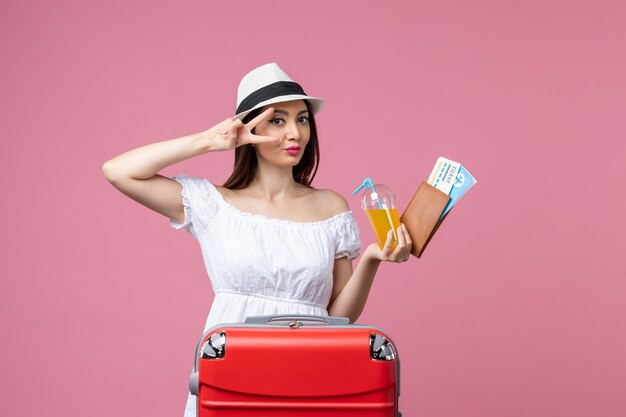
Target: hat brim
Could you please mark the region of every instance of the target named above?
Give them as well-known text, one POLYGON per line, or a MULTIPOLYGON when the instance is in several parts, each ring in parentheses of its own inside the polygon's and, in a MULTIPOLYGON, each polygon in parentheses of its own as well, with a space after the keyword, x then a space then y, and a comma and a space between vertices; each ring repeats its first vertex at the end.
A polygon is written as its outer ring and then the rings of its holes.
POLYGON ((325 104, 325 101, 319 98, 303 95, 286 95, 284 96, 278 96, 259 103, 252 108, 238 114, 233 117, 236 119, 242 119, 249 113, 256 109, 272 104, 296 100, 306 100, 310 103, 313 114, 317 114, 321 110, 325 104))

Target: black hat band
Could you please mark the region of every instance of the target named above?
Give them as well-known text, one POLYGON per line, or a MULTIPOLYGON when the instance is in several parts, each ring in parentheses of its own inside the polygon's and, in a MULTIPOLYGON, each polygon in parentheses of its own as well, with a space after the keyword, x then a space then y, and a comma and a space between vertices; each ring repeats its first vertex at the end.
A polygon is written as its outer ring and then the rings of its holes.
POLYGON ((306 94, 300 85, 297 83, 289 81, 280 81, 268 85, 255 91, 246 97, 238 106, 235 114, 238 114, 254 108, 257 104, 278 96, 297 95, 301 95, 306 96, 306 94))

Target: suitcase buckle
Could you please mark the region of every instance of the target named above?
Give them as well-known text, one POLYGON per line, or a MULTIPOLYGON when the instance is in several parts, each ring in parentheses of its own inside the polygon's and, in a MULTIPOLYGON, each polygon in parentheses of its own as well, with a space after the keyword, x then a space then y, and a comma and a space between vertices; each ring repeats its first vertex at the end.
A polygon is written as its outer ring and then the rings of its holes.
POLYGON ((292 328, 297 329, 301 327, 303 323, 301 321, 297 321, 298 320, 294 321, 290 321, 288 324, 289 327, 292 328))

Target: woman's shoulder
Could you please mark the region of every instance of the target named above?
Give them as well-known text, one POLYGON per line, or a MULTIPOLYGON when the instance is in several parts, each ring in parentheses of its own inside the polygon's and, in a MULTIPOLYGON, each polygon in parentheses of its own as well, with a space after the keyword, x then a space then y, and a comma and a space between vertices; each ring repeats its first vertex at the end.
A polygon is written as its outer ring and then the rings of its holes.
POLYGON ((329 218, 351 210, 346 199, 340 194, 330 189, 312 189, 311 198, 316 207, 325 214, 325 217, 329 218))

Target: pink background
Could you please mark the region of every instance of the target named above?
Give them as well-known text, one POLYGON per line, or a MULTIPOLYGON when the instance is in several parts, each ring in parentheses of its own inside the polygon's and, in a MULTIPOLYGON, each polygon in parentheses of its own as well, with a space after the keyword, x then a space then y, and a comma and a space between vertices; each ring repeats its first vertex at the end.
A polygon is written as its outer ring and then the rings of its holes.
MULTIPOLYGON (((624 174, 626 121, 626 9, 624 1, 184 1, 4 1, 0 2, 1 92, 1 297, 0 416, 182 416, 193 352, 213 297, 196 242, 188 234, 171 230, 166 220, 114 191, 101 174, 102 162, 130 148, 203 130, 233 113, 239 77, 255 66, 275 60, 310 92, 329 102, 318 118, 323 156, 315 186, 334 189, 348 198, 367 245, 374 237, 352 191, 366 175, 395 189, 402 209, 422 179, 427 177, 438 155, 461 161, 480 181, 450 215, 420 261, 382 265, 360 323, 377 324, 394 336, 402 361, 401 409, 406 416, 626 416, 626 283, 624 174)), ((231 171, 232 154, 210 154, 170 167, 164 174, 189 173, 222 182, 231 171)))

